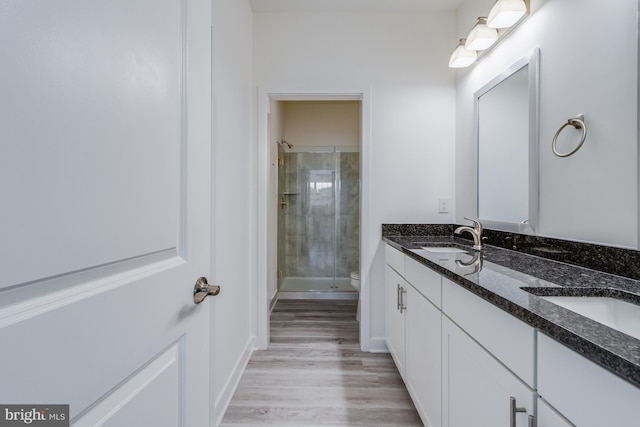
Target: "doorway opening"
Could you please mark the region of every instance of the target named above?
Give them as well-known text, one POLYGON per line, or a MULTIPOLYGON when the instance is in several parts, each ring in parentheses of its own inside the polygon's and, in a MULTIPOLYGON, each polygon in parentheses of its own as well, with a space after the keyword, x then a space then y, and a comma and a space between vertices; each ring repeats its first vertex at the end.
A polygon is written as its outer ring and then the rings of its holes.
POLYGON ((370 97, 367 89, 353 92, 297 93, 261 91, 258 106, 258 174, 259 178, 258 197, 258 252, 257 330, 256 345, 257 349, 266 349, 269 343, 270 311, 278 300, 290 297, 341 298, 359 298, 351 283, 351 273, 360 273, 360 345, 362 350, 369 351, 370 345, 368 270, 361 268, 374 257, 375 247, 370 243, 372 232, 362 227, 369 223, 371 197, 369 176, 371 167, 370 138, 370 97), (319 238, 316 246, 303 249, 303 237, 296 241, 300 253, 288 252, 282 247, 288 243, 279 240, 278 229, 286 229, 279 214, 286 209, 291 216, 290 223, 296 225, 294 210, 335 204, 345 207, 349 204, 344 199, 357 206, 357 213, 343 223, 332 215, 324 227, 313 225, 313 215, 299 215, 298 224, 304 216, 304 224, 296 229, 304 236, 303 229, 311 224, 325 239, 323 244, 319 238), (322 119, 325 115, 309 114, 309 110, 331 104, 343 109, 350 105, 357 119, 349 125, 355 130, 355 137, 348 140, 342 139, 346 129, 322 119), (294 156, 301 157, 326 156, 325 163, 307 167, 304 177, 296 176, 297 172, 289 168, 290 177, 277 177, 287 170, 287 161, 292 166, 294 156), (335 180, 336 176, 350 168, 339 164, 344 160, 357 163, 357 183, 350 193, 341 195, 337 190, 346 183, 335 180), (327 255, 332 253, 330 247, 343 237, 345 228, 358 236, 348 245, 353 256, 327 255), (315 127, 303 126, 304 120, 298 122, 299 128, 285 127, 287 121, 295 126, 297 120, 285 115, 286 104, 295 109, 303 104, 304 109, 289 114, 315 117, 315 127), (319 270, 303 275, 307 283, 294 283, 307 263, 306 267, 327 267, 321 274, 319 270), (298 256, 298 270, 286 269, 286 258, 298 256), (316 278, 323 278, 325 283, 319 283, 316 278))
POLYGON ((277 249, 277 299, 357 299, 359 286, 360 234, 360 101, 279 101, 272 110, 279 122, 269 127, 271 140, 276 139, 277 161, 276 192, 271 191, 270 197, 277 205, 277 249))

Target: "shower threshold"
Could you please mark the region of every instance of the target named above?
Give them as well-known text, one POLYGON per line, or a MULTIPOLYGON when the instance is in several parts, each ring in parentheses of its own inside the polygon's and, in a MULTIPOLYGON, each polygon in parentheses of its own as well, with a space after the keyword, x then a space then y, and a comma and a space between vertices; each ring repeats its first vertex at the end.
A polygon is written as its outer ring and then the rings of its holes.
POLYGON ((350 278, 336 278, 335 281, 331 278, 313 277, 285 277, 280 282, 278 288, 278 299, 342 299, 353 300, 358 299, 358 294, 350 284, 350 278))

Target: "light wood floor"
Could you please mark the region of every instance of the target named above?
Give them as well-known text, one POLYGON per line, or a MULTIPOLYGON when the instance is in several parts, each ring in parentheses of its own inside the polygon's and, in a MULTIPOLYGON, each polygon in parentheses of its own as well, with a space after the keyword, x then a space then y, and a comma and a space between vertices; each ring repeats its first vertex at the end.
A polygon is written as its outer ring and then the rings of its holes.
POLYGON ((276 304, 271 317, 271 344, 267 350, 254 353, 241 379, 240 383, 222 422, 221 427, 275 425, 284 426, 423 426, 392 359, 388 354, 362 353, 359 348, 359 325, 355 319, 356 301, 316 300, 281 300, 276 304))

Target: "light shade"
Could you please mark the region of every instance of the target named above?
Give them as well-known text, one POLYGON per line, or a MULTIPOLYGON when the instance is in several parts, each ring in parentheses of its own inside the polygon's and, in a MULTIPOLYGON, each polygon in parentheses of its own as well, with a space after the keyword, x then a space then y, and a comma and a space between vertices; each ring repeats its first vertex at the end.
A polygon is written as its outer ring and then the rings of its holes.
POLYGON ((524 0, 498 0, 490 11, 487 20, 487 26, 490 28, 509 28, 519 21, 527 12, 527 6, 524 0))
POLYGON ((496 29, 487 27, 487 17, 479 17, 476 24, 472 29, 466 39, 466 43, 465 45, 466 49, 471 50, 480 51, 485 50, 495 43, 499 37, 496 29))
POLYGON ((469 66, 475 62, 477 58, 477 52, 475 51, 466 49, 465 46, 466 39, 462 38, 464 39, 460 39, 459 43, 453 52, 450 58, 449 63, 449 68, 464 68, 469 66))

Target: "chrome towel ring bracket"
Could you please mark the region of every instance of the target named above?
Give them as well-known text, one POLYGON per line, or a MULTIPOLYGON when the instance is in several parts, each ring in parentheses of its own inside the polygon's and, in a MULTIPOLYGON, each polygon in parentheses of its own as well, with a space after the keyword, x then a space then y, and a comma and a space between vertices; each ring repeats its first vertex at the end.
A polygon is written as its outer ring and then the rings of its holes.
POLYGON ((554 154, 559 157, 566 157, 570 156, 578 151, 586 140, 587 132, 587 128, 584 119, 584 115, 579 115, 578 117, 570 119, 559 128, 555 135, 553 139, 552 145, 552 149, 554 154), (577 146, 571 151, 567 153, 562 153, 558 152, 557 147, 557 139, 561 132, 569 125, 573 126, 577 130, 582 130, 582 135, 580 140, 577 146))

